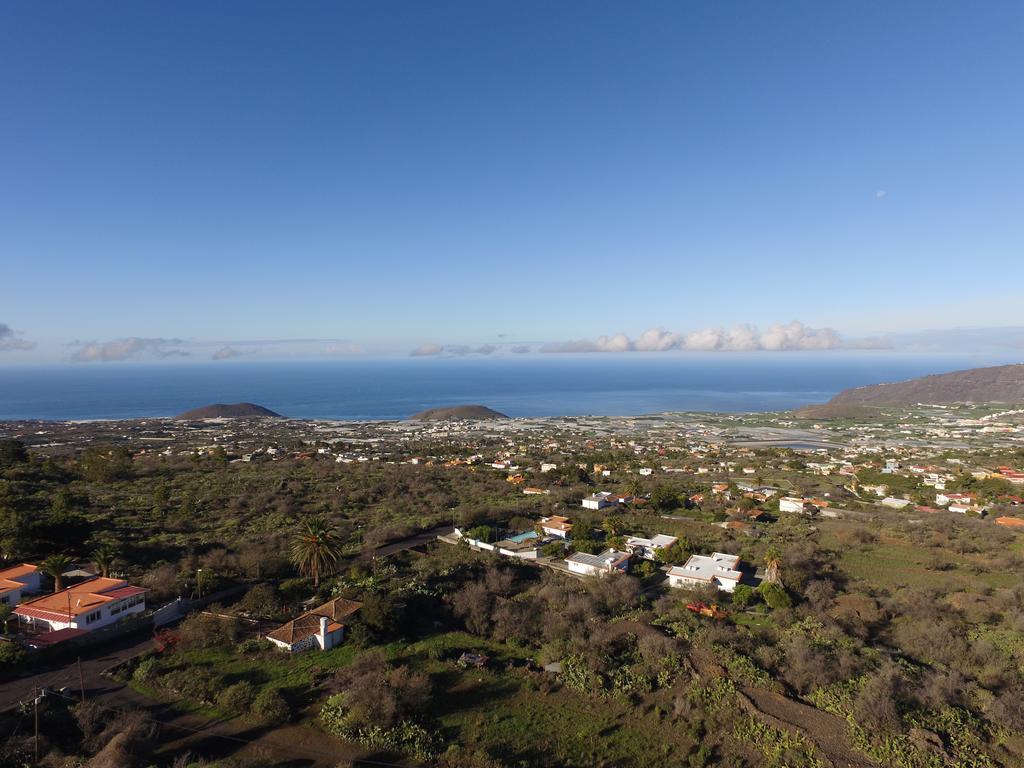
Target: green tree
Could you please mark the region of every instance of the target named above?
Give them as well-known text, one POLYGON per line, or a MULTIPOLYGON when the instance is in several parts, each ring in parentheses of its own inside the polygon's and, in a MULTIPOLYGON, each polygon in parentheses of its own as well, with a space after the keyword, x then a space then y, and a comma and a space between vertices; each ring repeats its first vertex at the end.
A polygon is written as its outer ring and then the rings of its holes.
POLYGON ((313 577, 314 587, 318 587, 321 576, 332 572, 338 562, 340 546, 334 526, 324 516, 316 515, 305 520, 293 540, 291 553, 293 562, 301 574, 313 577))
POLYGON ((626 493, 631 496, 638 496, 642 495, 643 489, 641 482, 638 478, 631 478, 627 483, 625 487, 626 493))
POLYGON ((28 462, 29 458, 28 453, 23 443, 17 440, 9 439, 5 440, 0 440, 0 469, 5 469, 15 465, 28 462))
POLYGON ((787 608, 792 606, 792 601, 786 590, 778 583, 764 581, 758 588, 758 592, 769 607, 774 610, 780 608, 787 608))
POLYGON ((65 554, 53 554, 42 561, 41 568, 43 572, 50 576, 54 582, 54 592, 60 592, 63 588, 63 574, 73 565, 73 561, 71 557, 65 554))
POLYGON ((128 449, 122 446, 96 446, 88 448, 82 453, 80 461, 80 470, 84 479, 94 482, 109 482, 127 478, 130 474, 132 466, 132 454, 128 449))
POLYGON ((757 594, 753 588, 745 583, 737 585, 732 594, 732 601, 733 605, 743 608, 748 606, 756 600, 757 594))
POLYGON ((608 517, 601 524, 601 528, 608 536, 613 537, 620 536, 625 532, 626 526, 625 521, 619 517, 608 517))
POLYGON ((669 511, 680 507, 680 501, 677 493, 669 486, 662 484, 655 487, 651 495, 651 504, 654 509, 658 511, 669 511))
POLYGON ((100 571, 102 577, 108 578, 118 558, 118 554, 115 548, 107 542, 98 545, 92 552, 90 556, 94 564, 100 571))

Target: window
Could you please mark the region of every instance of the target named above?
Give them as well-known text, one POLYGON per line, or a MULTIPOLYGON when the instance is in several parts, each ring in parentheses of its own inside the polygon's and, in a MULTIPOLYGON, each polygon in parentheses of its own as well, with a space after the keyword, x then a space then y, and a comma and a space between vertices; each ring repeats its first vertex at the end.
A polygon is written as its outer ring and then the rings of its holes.
POLYGON ((101 618, 101 610, 97 610, 86 615, 86 623, 89 624, 93 623, 101 618))

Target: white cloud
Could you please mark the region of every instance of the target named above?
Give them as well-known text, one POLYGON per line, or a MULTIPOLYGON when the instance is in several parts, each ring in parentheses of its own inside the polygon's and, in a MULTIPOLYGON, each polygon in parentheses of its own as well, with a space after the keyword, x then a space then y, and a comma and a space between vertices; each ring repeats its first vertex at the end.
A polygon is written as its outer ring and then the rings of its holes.
POLYGON ((542 352, 556 353, 650 351, 688 350, 693 351, 769 351, 833 349, 843 347, 844 343, 838 333, 828 328, 818 329, 810 328, 797 320, 787 324, 775 324, 762 334, 751 324, 738 325, 730 329, 706 328, 683 334, 671 332, 659 327, 646 330, 634 340, 621 333, 610 336, 601 336, 594 340, 582 339, 573 341, 549 343, 540 348, 542 352))
POLYGON ((216 361, 230 359, 242 354, 229 345, 220 348, 214 352, 211 359, 216 361))
POLYGON ((31 350, 35 347, 35 343, 18 337, 13 330, 6 323, 0 323, 0 351, 26 351, 31 350))
POLYGON ((875 192, 876 199, 883 199, 888 195, 888 191, 884 189, 880 189, 875 192))
POLYGON ((410 352, 410 355, 416 357, 424 357, 440 355, 445 350, 440 344, 432 343, 425 343, 410 352))
POLYGON ((150 354, 160 358, 189 356, 188 352, 175 348, 168 348, 168 346, 182 344, 181 340, 175 339, 129 337, 105 342, 88 342, 72 355, 72 359, 79 362, 101 362, 120 361, 136 357, 142 354, 150 354))

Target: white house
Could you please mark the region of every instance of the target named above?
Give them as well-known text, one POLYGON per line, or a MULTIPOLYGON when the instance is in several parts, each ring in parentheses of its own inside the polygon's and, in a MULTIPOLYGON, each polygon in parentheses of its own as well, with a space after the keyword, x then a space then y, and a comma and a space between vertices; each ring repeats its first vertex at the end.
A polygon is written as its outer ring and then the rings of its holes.
POLYGON ((541 473, 546 473, 557 469, 557 464, 553 463, 542 463, 540 466, 541 473))
POLYGON ((69 628, 90 631, 112 624, 127 616, 145 611, 145 589, 130 585, 122 579, 96 577, 79 583, 61 591, 21 603, 13 611, 19 618, 42 630, 56 631, 69 628))
POLYGON ((0 571, 0 605, 6 605, 12 608, 20 603, 24 594, 41 592, 41 581, 38 567, 30 564, 20 564, 0 571))
POLYGON ((946 506, 952 503, 968 504, 972 504, 975 498, 973 494, 955 493, 938 493, 935 498, 935 503, 939 506, 946 506))
POLYGON ((268 633, 265 637, 278 647, 293 653, 316 648, 320 650, 329 650, 341 644, 344 638, 345 624, 341 620, 357 612, 362 604, 358 602, 338 597, 268 633))
POLYGON ((560 516, 541 517, 540 526, 545 535, 566 539, 572 531, 573 526, 566 517, 560 516))
POLYGON ((573 573, 590 576, 603 576, 609 573, 618 572, 628 572, 631 554, 627 552, 622 552, 612 549, 608 549, 597 555, 585 553, 576 553, 565 558, 569 571, 573 573))
POLYGON ((786 496, 779 499, 779 512, 802 513, 804 512, 805 501, 803 498, 791 497, 786 496))
POLYGON ((742 577, 739 556, 715 552, 711 556, 691 555, 684 566, 673 566, 667 570, 669 586, 680 588, 689 588, 707 585, 712 585, 723 591, 733 592, 742 577))
POLYGON ((656 560, 655 554, 656 550, 670 547, 678 541, 677 537, 662 534, 658 534, 649 539, 635 536, 630 536, 626 538, 625 543, 627 549, 642 558, 650 560, 656 560))
POLYGON ((641 476, 651 476, 653 473, 653 469, 649 467, 640 467, 637 473, 641 476))
POLYGON ((613 506, 613 502, 610 501, 611 493, 607 492, 599 492, 586 497, 582 501, 582 506, 587 509, 598 510, 613 506))

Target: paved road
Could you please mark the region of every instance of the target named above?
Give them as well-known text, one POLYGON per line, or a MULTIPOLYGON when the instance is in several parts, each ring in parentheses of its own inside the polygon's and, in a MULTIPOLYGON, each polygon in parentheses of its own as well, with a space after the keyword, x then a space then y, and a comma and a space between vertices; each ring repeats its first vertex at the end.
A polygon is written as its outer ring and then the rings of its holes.
POLYGON ((450 534, 455 530, 452 525, 442 525, 395 542, 377 548, 373 552, 373 557, 385 557, 435 540, 438 536, 450 534))
MULTIPOLYGON (((120 662, 151 649, 153 645, 150 629, 123 636, 103 645, 84 649, 81 653, 81 667, 87 695, 98 694, 118 685, 111 680, 102 676, 103 671, 120 662)), ((74 659, 66 659, 43 668, 34 668, 30 674, 0 683, 0 711, 4 711, 24 701, 31 701, 37 689, 44 687, 55 688, 68 687, 78 693, 80 687, 78 667, 74 659)))

